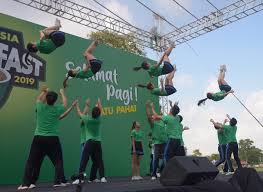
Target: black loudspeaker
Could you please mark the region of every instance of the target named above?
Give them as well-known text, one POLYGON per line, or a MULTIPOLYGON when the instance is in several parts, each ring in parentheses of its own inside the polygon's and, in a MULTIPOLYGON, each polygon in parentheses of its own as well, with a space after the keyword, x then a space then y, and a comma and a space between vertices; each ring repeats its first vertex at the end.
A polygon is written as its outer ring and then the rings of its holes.
POLYGON ((198 183, 205 180, 213 180, 217 175, 219 171, 218 170, 206 157, 181 156, 175 156, 174 158, 170 159, 163 170, 161 174, 160 181, 162 185, 167 186, 193 185, 194 184, 198 183))

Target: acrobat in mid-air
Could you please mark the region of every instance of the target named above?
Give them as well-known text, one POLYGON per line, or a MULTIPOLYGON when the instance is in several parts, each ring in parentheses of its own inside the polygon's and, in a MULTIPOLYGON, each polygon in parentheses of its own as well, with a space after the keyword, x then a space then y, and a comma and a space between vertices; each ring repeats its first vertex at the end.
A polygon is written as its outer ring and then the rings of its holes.
POLYGON ((93 76, 94 75, 101 69, 102 61, 97 59, 93 56, 93 52, 96 48, 98 44, 98 41, 93 41, 89 47, 86 50, 83 55, 84 55, 85 58, 87 63, 86 64, 85 68, 82 70, 80 70, 72 69, 68 71, 67 76, 63 83, 64 88, 67 87, 67 82, 69 77, 83 79, 87 79, 93 76))
POLYGON ((215 93, 210 93, 212 92, 207 93, 207 94, 206 98, 201 100, 198 102, 198 106, 202 105, 200 104, 205 104, 205 101, 208 99, 215 101, 219 101, 224 99, 227 95, 235 92, 232 89, 225 80, 226 65, 221 65, 220 67, 220 71, 218 79, 218 83, 220 91, 215 93))
POLYGON ((151 77, 159 77, 157 76, 165 75, 171 73, 174 69, 174 68, 169 59, 169 56, 173 48, 175 48, 175 44, 173 43, 171 43, 170 47, 165 51, 160 60, 157 64, 153 65, 151 65, 145 61, 142 63, 140 67, 136 67, 132 68, 136 71, 142 69, 146 70, 151 77), (160 65, 163 63, 163 66, 160 65))
POLYGON ((55 25, 44 29, 40 31, 40 39, 36 42, 31 42, 27 44, 27 49, 29 52, 27 55, 28 58, 29 53, 37 53, 38 51, 41 53, 45 54, 49 54, 53 52, 57 48, 61 46, 65 43, 65 33, 58 30, 62 27, 61 26, 60 20, 56 19, 55 24, 55 25))
POLYGON ((138 84, 137 86, 142 88, 146 88, 150 91, 152 95, 161 96, 168 96, 173 94, 177 91, 175 87, 173 85, 173 81, 174 75, 176 71, 176 67, 174 64, 173 69, 173 71, 166 76, 165 80, 165 84, 164 86, 164 82, 162 78, 160 80, 161 88, 155 88, 153 84, 151 82, 146 85, 138 84))

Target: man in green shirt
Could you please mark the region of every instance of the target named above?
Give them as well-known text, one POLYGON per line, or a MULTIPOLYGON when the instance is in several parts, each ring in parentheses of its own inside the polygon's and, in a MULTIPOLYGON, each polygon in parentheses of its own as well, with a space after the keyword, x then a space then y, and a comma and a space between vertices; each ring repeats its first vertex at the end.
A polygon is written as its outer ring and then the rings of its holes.
POLYGON ((234 170, 232 166, 231 157, 232 153, 237 164, 238 168, 242 168, 238 153, 238 145, 236 137, 237 126, 236 128, 237 121, 235 118, 231 118, 228 114, 227 117, 227 119, 225 119, 224 124, 216 123, 212 120, 210 121, 214 124, 215 128, 220 129, 225 131, 227 143, 226 152, 226 158, 228 169, 228 173, 225 175, 230 175, 234 173, 234 170), (229 122, 229 125, 226 125, 227 122, 229 122))
MULTIPOLYGON (((214 128, 215 127, 217 131, 218 141, 218 150, 220 159, 215 163, 216 168, 217 167, 223 163, 224 163, 223 173, 224 172, 225 174, 228 170, 228 167, 226 161, 226 157, 227 141, 227 136, 225 130, 216 128, 215 124, 216 125, 220 125, 221 124, 216 123, 213 119, 209 120, 214 124, 214 128)), ((225 125, 225 121, 224 123, 222 125, 225 125)))
POLYGON ((220 91, 215 93, 210 93, 212 92, 207 93, 206 98, 199 100, 198 105, 199 107, 201 104, 205 104, 205 101, 208 99, 215 101, 219 101, 224 99, 225 97, 231 93, 235 93, 225 80, 226 65, 221 65, 220 68, 220 72, 218 78, 218 83, 220 91))
POLYGON ((157 114, 154 107, 153 103, 150 103, 150 101, 147 101, 146 106, 146 112, 148 120, 150 124, 152 130, 153 150, 153 156, 152 171, 152 180, 156 180, 157 176, 157 170, 159 162, 159 160, 162 160, 162 163, 159 171, 161 172, 163 170, 164 166, 164 151, 168 138, 166 133, 164 121, 156 119, 153 118, 153 114, 157 114))
POLYGON ((67 104, 67 99, 62 88, 60 91, 60 93, 63 103, 62 105, 55 105, 58 95, 52 91, 48 91, 48 87, 44 87, 41 92, 37 99, 36 106, 36 119, 37 123, 34 136, 33 142, 32 142, 29 155, 25 168, 23 180, 23 184, 17 189, 20 190, 36 187, 35 183, 38 177, 41 165, 43 160, 46 155, 50 158, 55 167, 56 172, 55 175, 54 187, 65 186, 66 181, 64 176, 63 163, 62 150, 58 135, 60 134, 58 128, 60 119, 66 117, 75 105, 76 101, 73 102, 72 106, 65 111, 67 104))
POLYGON ((77 69, 70 70, 68 71, 67 76, 63 82, 64 89, 65 88, 67 87, 67 82, 70 76, 72 78, 87 79, 93 76, 100 70, 103 63, 101 60, 97 59, 93 56, 93 52, 96 48, 98 45, 98 41, 93 41, 89 47, 87 49, 83 55, 84 55, 86 61, 86 65, 84 69, 82 70, 75 70, 77 69))
POLYGON ((158 114, 153 114, 153 119, 156 120, 162 120, 166 126, 166 132, 168 136, 168 140, 164 151, 164 157, 165 163, 174 156, 179 154, 180 146, 181 146, 180 125, 178 114, 180 111, 180 110, 179 106, 175 104, 170 110, 169 114, 164 116, 156 115, 158 114))
MULTIPOLYGON (((84 123, 86 136, 85 135, 85 140, 86 140, 81 159, 79 171, 79 175, 82 179, 86 168, 86 167, 90 157, 91 158, 93 162, 93 167, 91 170, 90 176, 90 180, 92 181, 96 179, 97 170, 99 169, 101 178, 101 182, 107 182, 104 175, 104 166, 102 158, 101 136, 100 130, 101 120, 102 107, 100 99, 98 99, 96 106, 92 109, 92 113, 90 116, 88 112, 89 110, 87 103, 84 111, 88 114, 84 114, 80 109, 79 105, 77 103, 77 112, 81 119, 84 123)), ((79 184, 79 178, 76 178, 77 180, 72 183, 74 184, 79 184)), ((80 181, 83 182, 85 181, 80 181)))
POLYGON ((180 115, 178 115, 179 119, 180 127, 179 132, 180 130, 180 137, 181 143, 178 156, 186 156, 186 153, 184 145, 183 137, 183 133, 185 130, 189 130, 189 127, 185 126, 185 128, 182 123, 183 119, 184 118, 180 115))
POLYGON ((143 88, 147 88, 150 92, 152 95, 161 96, 168 96, 173 94, 177 91, 173 84, 173 81, 174 75, 176 71, 176 67, 174 64, 174 70, 166 76, 165 81, 165 86, 164 84, 164 80, 161 78, 160 80, 161 88, 155 88, 153 84, 151 82, 146 85, 140 84, 136 85, 139 87, 143 88))
MULTIPOLYGON (((61 26, 60 20, 56 19, 55 24, 54 26, 46 28, 45 29, 40 31, 40 39, 36 42, 31 42, 27 44, 27 49, 29 52, 30 53, 37 53, 38 51, 41 53, 45 54, 49 54, 53 52, 57 48, 61 46, 65 43, 65 34, 58 30, 62 27, 61 26)), ((30 54, 27 54, 26 59, 27 60, 29 55, 30 54)))
POLYGON ((140 67, 136 67, 132 68, 136 71, 137 71, 141 69, 147 70, 147 71, 151 78, 156 77, 163 75, 169 74, 169 73, 173 72, 174 68, 171 63, 169 59, 169 56, 171 52, 175 46, 175 45, 176 44, 172 43, 169 48, 165 51, 160 60, 157 64, 153 65, 151 65, 145 61, 142 63, 140 67), (163 62, 163 66, 161 68, 161 65, 163 62))

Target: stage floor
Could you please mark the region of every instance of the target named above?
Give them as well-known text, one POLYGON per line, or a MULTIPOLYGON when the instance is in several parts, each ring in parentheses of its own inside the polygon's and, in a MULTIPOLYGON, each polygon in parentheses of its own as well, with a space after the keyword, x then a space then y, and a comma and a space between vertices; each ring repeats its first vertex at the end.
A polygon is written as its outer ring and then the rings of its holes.
MULTIPOLYGON (((109 183, 86 183, 83 185, 82 192, 133 192, 145 190, 158 189, 162 189, 166 188, 164 187, 160 184, 158 180, 152 181, 151 182, 150 177, 145 177, 143 180, 139 181, 131 181, 131 177, 123 177, 121 178, 115 177, 113 178, 107 178, 108 182, 109 183)), ((59 192, 74 192, 76 191, 76 187, 75 185, 71 185, 66 187, 58 188, 53 188, 51 184, 49 183, 43 183, 37 185, 37 188, 29 190, 25 190, 25 191, 30 192, 54 192, 52 191, 59 192)), ((0 188, 0 192, 13 192, 17 191, 17 186, 11 185, 13 186, 7 186, 1 185, 0 188)), ((227 176, 219 174, 216 179, 218 180, 222 180, 226 181, 232 176, 227 176)), ((263 173, 259 173, 262 179, 263 179, 263 173)))

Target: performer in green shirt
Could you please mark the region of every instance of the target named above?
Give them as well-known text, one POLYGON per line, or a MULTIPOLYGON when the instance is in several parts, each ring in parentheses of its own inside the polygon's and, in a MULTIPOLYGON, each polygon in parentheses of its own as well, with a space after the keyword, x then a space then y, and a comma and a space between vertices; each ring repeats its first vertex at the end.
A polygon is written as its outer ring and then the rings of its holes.
POLYGON ((61 26, 60 20, 56 19, 55 24, 55 25, 44 29, 40 31, 40 39, 36 42, 31 42, 27 44, 27 49, 29 52, 26 56, 26 60, 28 60, 29 53, 37 53, 38 51, 41 53, 45 54, 49 54, 53 52, 57 48, 61 46, 65 43, 65 33, 58 30, 62 27, 61 26))
MULTIPOLYGON (((152 180, 156 180, 157 176, 157 170, 159 162, 159 160, 162 160, 162 163, 159 171, 161 172, 164 167, 164 150, 168 139, 167 134, 165 129, 165 125, 163 121, 158 119, 154 119, 153 116, 153 114, 157 114, 154 107, 153 103, 152 103, 149 101, 147 101, 146 106, 146 112, 149 123, 152 130, 153 148, 153 152, 152 176, 152 180)), ((162 114, 163 113, 159 114, 162 115, 162 114)))
POLYGON ((83 79, 87 79, 93 76, 101 69, 102 61, 97 59, 93 56, 93 52, 96 48, 98 44, 98 41, 93 41, 89 47, 87 49, 83 55, 84 55, 86 61, 86 65, 84 69, 82 70, 80 70, 72 69, 68 71, 67 76, 63 82, 64 89, 66 86, 67 88, 67 82, 69 78, 69 77, 74 78, 83 79))
POLYGON ((162 78, 160 80, 161 88, 155 88, 153 84, 151 82, 146 85, 139 84, 136 86, 143 88, 147 88, 149 90, 152 95, 161 96, 168 96, 174 94, 176 92, 176 88, 174 87, 173 82, 174 75, 176 71, 176 67, 174 64, 174 70, 166 76, 165 80, 165 84, 164 86, 164 82, 162 78))
POLYGON ((218 83, 220 91, 215 93, 210 93, 212 92, 207 93, 207 94, 206 98, 203 99, 198 102, 198 106, 202 105, 200 104, 205 104, 205 101, 208 99, 215 101, 219 101, 224 99, 227 95, 235 92, 232 89, 225 80, 226 65, 221 65, 220 68, 220 73, 218 79, 218 83))
POLYGON ((169 56, 171 52, 175 46, 175 45, 176 44, 172 43, 169 48, 165 51, 158 63, 154 65, 151 65, 145 61, 142 63, 140 67, 134 67, 133 69, 136 71, 143 69, 147 71, 151 78, 152 77, 157 77, 163 75, 165 75, 171 73, 174 69, 174 68, 171 63, 169 59, 169 56), (160 65, 163 63, 163 66, 160 65))
POLYGON ((23 184, 17 188, 18 190, 22 190, 36 187, 35 184, 38 178, 41 165, 43 160, 46 155, 50 158, 55 167, 55 174, 54 187, 66 186, 67 181, 66 180, 64 174, 63 164, 62 149, 59 139, 59 124, 60 120, 67 116, 72 109, 76 104, 76 100, 69 109, 65 110, 67 106, 67 99, 62 88, 60 92, 63 104, 55 105, 58 97, 57 92, 49 91, 47 87, 43 87, 41 92, 37 99, 36 104, 36 127, 34 137, 32 142, 28 159, 26 163, 23 180, 23 184))
POLYGON ((144 156, 143 147, 143 133, 140 127, 140 123, 136 121, 134 121, 132 125, 131 132, 131 137, 132 145, 131 149, 132 159, 132 180, 140 180, 144 179, 140 176, 140 164, 143 154, 144 156))
MULTIPOLYGON (((101 125, 101 121, 102 107, 100 99, 99 98, 96 105, 92 110, 91 116, 89 113, 89 100, 86 101, 86 105, 84 110, 82 113, 79 106, 79 104, 77 104, 77 112, 84 124, 85 128, 85 143, 81 159, 79 171, 79 177, 84 178, 84 173, 88 162, 90 157, 92 159, 93 163, 90 175, 90 180, 92 181, 96 179, 97 170, 101 171, 100 172, 101 180, 103 182, 107 182, 104 175, 104 166, 102 158, 101 136, 101 132, 100 129, 101 125)), ((75 179, 78 179, 74 181, 73 184, 78 184, 81 179, 77 178, 75 179)), ((83 182, 85 181, 80 181, 83 182)))
POLYGON ((238 145, 236 137, 237 125, 236 127, 237 121, 235 118, 231 118, 228 114, 227 117, 227 119, 225 119, 224 124, 216 123, 212 120, 211 121, 214 125, 216 129, 220 129, 225 131, 227 143, 226 152, 226 159, 228 167, 228 173, 226 173, 226 175, 230 175, 234 173, 234 170, 232 166, 231 157, 232 153, 239 169, 240 168, 242 167, 239 157, 238 152, 238 145), (229 125, 226 125, 227 122, 229 122, 229 125))
MULTIPOLYGON (((216 127, 218 140, 218 150, 220 158, 215 164, 216 168, 217 167, 221 164, 224 163, 223 173, 224 172, 225 174, 228 170, 228 167, 226 161, 226 157, 227 141, 227 136, 225 130, 221 129, 217 129, 216 127)), ((218 124, 219 123, 214 122, 214 120, 212 119, 210 120, 214 125, 218 125, 218 124)), ((226 125, 225 124, 225 121, 224 123, 222 125, 226 125)), ((219 125, 220 125, 222 124, 219 124, 219 125)), ((213 126, 215 127, 217 126, 213 126)))

